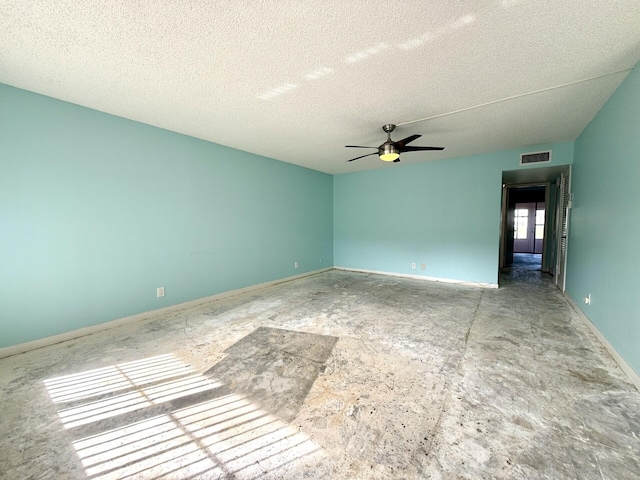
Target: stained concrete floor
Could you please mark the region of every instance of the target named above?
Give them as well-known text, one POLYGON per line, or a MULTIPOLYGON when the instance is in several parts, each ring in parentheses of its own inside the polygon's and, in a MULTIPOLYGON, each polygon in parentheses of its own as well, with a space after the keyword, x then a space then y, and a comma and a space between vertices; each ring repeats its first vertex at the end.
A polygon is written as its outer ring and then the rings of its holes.
POLYGON ((218 478, 321 478, 350 479, 388 478, 479 479, 499 478, 635 479, 640 477, 640 396, 544 273, 516 264, 501 277, 501 289, 487 289, 333 270, 258 291, 196 306, 0 360, 0 479, 218 478))

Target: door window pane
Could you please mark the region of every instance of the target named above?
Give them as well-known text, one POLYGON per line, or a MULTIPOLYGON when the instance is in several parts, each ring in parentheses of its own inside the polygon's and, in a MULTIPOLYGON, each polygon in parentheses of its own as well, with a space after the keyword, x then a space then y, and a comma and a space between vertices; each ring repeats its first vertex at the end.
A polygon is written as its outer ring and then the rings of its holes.
POLYGON ((545 211, 546 210, 540 209, 536 210, 535 227, 535 239, 542 239, 544 236, 545 211))
POLYGON ((515 209, 514 239, 527 239, 528 221, 528 209, 515 209))

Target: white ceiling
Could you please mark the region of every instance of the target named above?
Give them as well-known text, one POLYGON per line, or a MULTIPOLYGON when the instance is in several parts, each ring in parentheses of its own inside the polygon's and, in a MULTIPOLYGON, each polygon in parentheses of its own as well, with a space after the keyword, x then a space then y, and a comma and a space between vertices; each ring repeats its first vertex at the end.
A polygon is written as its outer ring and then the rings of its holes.
POLYGON ((424 135, 411 145, 445 146, 445 151, 405 153, 400 160, 406 164, 576 138, 640 58, 640 1, 562 0, 545 2, 528 0, 457 1, 399 0, 394 2, 374 0, 150 1, 118 0, 1 0, 0 5, 0 82, 210 141, 332 174, 376 168, 395 168, 372 156, 348 164, 346 160, 369 151, 343 148, 348 144, 377 146, 387 138, 381 128, 386 122, 399 124, 393 136, 396 140, 415 133, 424 135))

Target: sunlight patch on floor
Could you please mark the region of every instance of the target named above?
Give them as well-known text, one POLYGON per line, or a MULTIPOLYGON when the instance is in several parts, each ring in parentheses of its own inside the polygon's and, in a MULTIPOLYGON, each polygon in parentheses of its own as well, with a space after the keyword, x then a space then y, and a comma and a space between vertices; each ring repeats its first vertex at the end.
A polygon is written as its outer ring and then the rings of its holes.
POLYGON ((254 478, 283 469, 302 458, 308 461, 322 454, 321 449, 303 433, 260 408, 243 395, 228 392, 215 395, 213 391, 224 386, 198 373, 172 355, 164 355, 143 360, 46 380, 45 384, 65 427, 73 435, 74 431, 101 421, 118 428, 103 427, 104 431, 72 441, 89 480, 101 480, 131 478, 182 478, 201 475, 241 478, 254 478), (122 415, 137 411, 138 420, 121 426, 122 415), (144 418, 144 409, 168 403, 167 412, 148 411, 150 417, 144 418), (203 401, 197 394, 208 391, 213 398, 203 401), (179 400, 180 408, 171 408, 173 400, 179 400), (189 404, 189 397, 193 397, 193 404, 189 404))

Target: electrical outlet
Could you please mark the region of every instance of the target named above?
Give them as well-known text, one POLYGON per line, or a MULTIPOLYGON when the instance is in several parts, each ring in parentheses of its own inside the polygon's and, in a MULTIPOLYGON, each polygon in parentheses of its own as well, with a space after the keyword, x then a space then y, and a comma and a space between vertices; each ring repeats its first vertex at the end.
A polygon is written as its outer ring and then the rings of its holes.
POLYGON ((415 270, 417 266, 417 265, 414 261, 411 265, 411 268, 415 270))
POLYGON ((299 268, 299 263, 300 262, 296 261, 294 263, 294 268, 297 269, 299 268))
POLYGON ((427 264, 423 263, 421 265, 421 270, 426 270, 426 265, 427 264))
POLYGON ((590 293, 585 297, 584 298, 584 303, 588 305, 592 304, 591 303, 591 295, 590 293))
POLYGON ((160 298, 165 296, 165 287, 158 287, 157 290, 157 297, 160 298))

